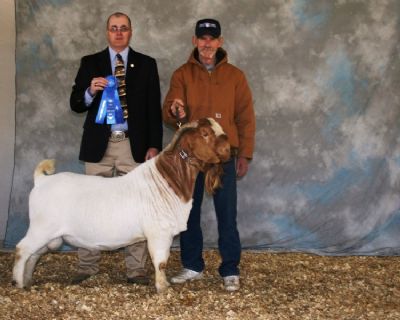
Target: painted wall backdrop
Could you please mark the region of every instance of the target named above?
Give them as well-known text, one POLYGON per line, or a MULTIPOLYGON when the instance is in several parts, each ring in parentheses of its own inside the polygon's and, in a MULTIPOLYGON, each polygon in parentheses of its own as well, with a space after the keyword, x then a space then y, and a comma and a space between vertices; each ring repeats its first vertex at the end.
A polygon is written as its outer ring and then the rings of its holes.
MULTIPOLYGON (((32 174, 37 162, 44 158, 57 158, 59 171, 83 172, 83 165, 77 160, 84 117, 69 110, 69 94, 82 56, 106 48, 105 20, 113 11, 124 11, 132 18, 134 33, 131 45, 136 50, 153 56, 158 62, 163 98, 167 92, 172 71, 186 61, 192 48, 191 39, 196 19, 211 16, 220 20, 230 61, 246 72, 253 94, 257 121, 256 150, 249 174, 239 182, 238 221, 243 247, 337 255, 348 254, 381 254, 394 255, 400 253, 400 184, 399 29, 400 2, 396 0, 218 0, 214 1, 108 0, 16 0, 17 48, 17 80, 15 169, 5 244, 12 247, 25 233, 28 225, 28 195, 33 185, 32 174)), ((216 221, 212 203, 209 199, 205 203, 202 219, 206 247, 215 247, 217 242, 216 221)), ((172 133, 165 127, 165 144, 169 142, 172 133)))

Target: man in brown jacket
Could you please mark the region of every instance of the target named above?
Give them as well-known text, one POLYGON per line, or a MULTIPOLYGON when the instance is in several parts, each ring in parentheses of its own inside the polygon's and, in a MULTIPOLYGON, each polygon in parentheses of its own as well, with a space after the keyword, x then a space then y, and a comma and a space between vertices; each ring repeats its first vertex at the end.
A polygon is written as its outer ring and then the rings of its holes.
MULTIPOLYGON (((233 151, 231 160, 224 165, 223 187, 213 195, 219 234, 218 244, 222 261, 219 268, 219 272, 224 281, 225 290, 234 291, 240 289, 239 274, 239 267, 241 251, 240 239, 236 223, 237 211, 237 196, 236 177, 242 177, 247 173, 249 162, 252 158, 254 148, 255 132, 255 118, 251 92, 244 73, 234 66, 228 63, 227 54, 222 48, 223 42, 219 21, 212 19, 202 19, 197 22, 192 42, 195 47, 187 62, 175 71, 172 76, 169 90, 165 99, 163 107, 163 120, 168 124, 176 125, 176 117, 183 121, 190 121, 205 117, 212 117, 219 122, 227 134, 233 151)), ((204 261, 202 256, 203 240, 200 222, 201 205, 204 191, 204 175, 200 173, 197 179, 193 197, 193 206, 190 214, 186 231, 180 234, 181 257, 183 268, 179 274, 171 278, 171 283, 182 283, 186 281, 203 278, 204 261)))

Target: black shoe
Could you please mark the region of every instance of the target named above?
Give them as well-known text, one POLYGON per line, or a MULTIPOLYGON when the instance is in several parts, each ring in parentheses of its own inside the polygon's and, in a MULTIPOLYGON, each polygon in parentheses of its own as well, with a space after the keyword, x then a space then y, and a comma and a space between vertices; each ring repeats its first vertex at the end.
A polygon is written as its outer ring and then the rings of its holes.
POLYGON ((71 283, 72 285, 76 285, 79 284, 87 279, 91 277, 91 275, 89 274, 78 273, 77 275, 72 278, 71 283))
POLYGON ((138 276, 132 277, 128 277, 127 279, 127 283, 130 284, 147 285, 149 285, 150 282, 148 277, 145 275, 140 275, 138 276))

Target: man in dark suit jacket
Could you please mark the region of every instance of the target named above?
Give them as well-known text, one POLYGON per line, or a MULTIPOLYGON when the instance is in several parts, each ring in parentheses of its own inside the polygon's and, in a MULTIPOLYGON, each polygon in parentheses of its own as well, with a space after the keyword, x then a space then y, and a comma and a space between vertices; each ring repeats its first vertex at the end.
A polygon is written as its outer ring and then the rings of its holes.
MULTIPOLYGON (((105 50, 82 58, 72 91, 70 99, 70 105, 72 110, 79 113, 87 112, 81 145, 79 159, 85 162, 85 174, 109 177, 125 174, 133 169, 139 164, 157 155, 162 147, 161 97, 159 79, 156 61, 152 58, 143 54, 136 52, 129 47, 132 31, 130 18, 126 14, 118 12, 111 15, 107 21, 107 37, 109 45, 105 50), (124 110, 123 123, 96 123, 96 117, 99 111, 102 94, 108 83, 106 77, 113 74, 116 66, 123 67, 123 76, 117 78, 122 109, 124 110)), ((148 284, 148 278, 145 269, 145 264, 147 257, 147 247, 144 241, 125 248, 128 283, 148 284)), ((78 274, 73 278, 72 283, 77 284, 98 272, 98 262, 100 258, 100 251, 78 248, 79 264, 78 274)), ((119 210, 117 205, 114 210, 119 210)))

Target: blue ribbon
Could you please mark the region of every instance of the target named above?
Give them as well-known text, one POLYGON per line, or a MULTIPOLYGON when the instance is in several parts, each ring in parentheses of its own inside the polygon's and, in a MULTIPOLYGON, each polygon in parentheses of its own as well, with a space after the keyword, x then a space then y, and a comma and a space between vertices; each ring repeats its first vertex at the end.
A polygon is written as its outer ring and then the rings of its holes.
POLYGON ((122 108, 121 107, 118 92, 117 81, 116 77, 111 75, 106 77, 108 83, 103 92, 98 112, 96 118, 95 122, 98 124, 103 124, 106 117, 106 124, 120 124, 124 123, 122 108))

